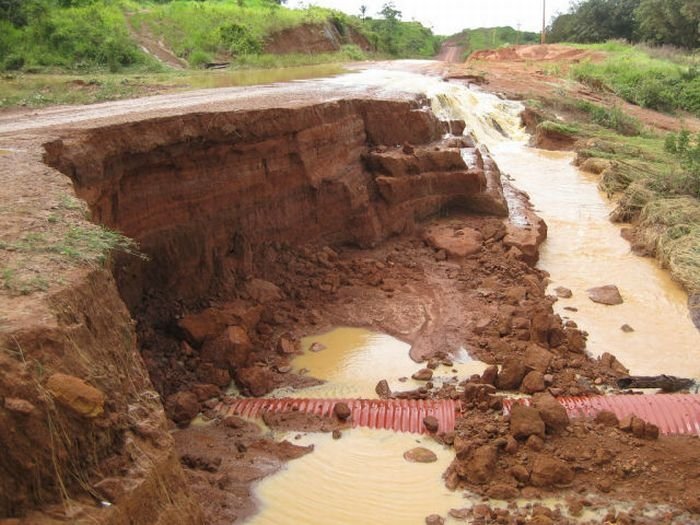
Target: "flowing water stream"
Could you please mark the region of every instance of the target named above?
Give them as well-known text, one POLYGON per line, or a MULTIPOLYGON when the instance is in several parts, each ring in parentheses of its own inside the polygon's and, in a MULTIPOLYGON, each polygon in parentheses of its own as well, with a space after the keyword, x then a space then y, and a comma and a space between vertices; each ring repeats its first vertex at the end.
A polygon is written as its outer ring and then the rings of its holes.
MULTIPOLYGON (((552 287, 565 286, 573 290, 573 298, 556 302, 555 311, 576 321, 589 334, 588 349, 595 356, 607 351, 616 355, 635 374, 671 374, 700 377, 700 335, 689 318, 686 305, 687 296, 653 260, 636 257, 619 234, 619 228, 607 220, 611 206, 597 190, 595 178, 580 172, 571 165, 573 154, 544 152, 526 147, 527 136, 519 127, 520 103, 504 101, 492 95, 428 77, 396 71, 367 71, 332 79, 324 82, 350 84, 362 89, 406 91, 424 93, 432 100, 433 110, 444 118, 466 120, 468 129, 491 150, 502 171, 512 177, 516 186, 530 194, 533 204, 549 226, 549 238, 542 247, 539 266, 551 273, 552 287), (585 292, 590 287, 616 283, 626 302, 616 307, 591 303, 585 292), (636 330, 625 334, 619 327, 626 322, 636 330), (568 306, 579 311, 564 310, 568 306)), ((362 524, 376 521, 395 524, 420 524, 432 512, 445 516, 449 509, 470 506, 465 494, 447 492, 441 477, 453 454, 427 437, 357 428, 343 433, 342 439, 335 441, 328 434, 278 435, 300 444, 315 444, 314 453, 289 463, 285 470, 262 481, 255 490, 261 509, 248 524, 362 524), (405 451, 419 445, 435 451, 439 461, 429 464, 407 463, 402 456, 405 451)), ((276 394, 305 397, 376 397, 374 390, 377 381, 386 377, 392 389, 407 390, 416 386, 409 376, 419 368, 408 356, 409 345, 388 336, 345 327, 329 333, 307 337, 303 342, 304 353, 292 365, 328 382, 323 385, 298 392, 281 391, 276 394)), ((443 382, 481 372, 483 365, 460 353, 453 368, 439 367, 435 374, 443 382)))

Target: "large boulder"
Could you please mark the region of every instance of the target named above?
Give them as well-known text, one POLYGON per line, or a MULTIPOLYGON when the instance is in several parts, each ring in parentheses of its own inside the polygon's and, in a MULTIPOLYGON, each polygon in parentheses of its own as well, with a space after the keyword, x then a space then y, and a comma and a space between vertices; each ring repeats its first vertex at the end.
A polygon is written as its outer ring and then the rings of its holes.
POLYGON ((517 390, 519 387, 528 370, 524 363, 518 357, 510 357, 505 360, 496 380, 496 387, 502 390, 517 390))
POLYGON ((230 326, 223 331, 221 335, 204 343, 201 353, 201 359, 212 363, 219 368, 236 368, 245 366, 252 350, 252 344, 245 329, 239 326, 230 326))
POLYGON ((469 482, 476 484, 486 484, 491 480, 495 472, 497 460, 497 451, 495 446, 491 445, 482 445, 474 451, 470 458, 463 466, 460 470, 460 475, 467 478, 469 482))
POLYGON ((180 391, 168 397, 165 404, 166 412, 171 419, 179 426, 186 426, 200 411, 200 405, 196 394, 188 391, 180 391))
POLYGON ((519 404, 515 404, 511 409, 510 418, 510 433, 517 439, 524 440, 534 435, 544 439, 545 431, 545 424, 540 415, 539 411, 535 408, 519 404))
POLYGON ((596 287, 588 289, 587 292, 590 299, 594 302, 607 305, 618 305, 624 302, 617 286, 613 285, 606 285, 604 286, 596 287))
POLYGON ((430 450, 426 448, 422 447, 416 447, 405 452, 403 456, 406 460, 410 462, 425 463, 429 463, 436 462, 438 458, 436 454, 430 450))
POLYGON ((430 245, 439 250, 443 250, 453 257, 464 257, 478 253, 483 245, 483 238, 480 232, 471 228, 465 227, 456 229, 448 225, 433 226, 425 232, 424 238, 430 245))
POLYGON ((61 373, 54 373, 49 378, 46 385, 47 389, 59 404, 69 409, 73 412, 83 417, 92 418, 102 415, 104 411, 105 395, 101 391, 85 382, 81 379, 73 376, 61 373))
POLYGON ((235 378, 238 385, 242 390, 255 397, 260 397, 274 390, 279 385, 279 378, 277 374, 268 368, 254 366, 240 369, 236 371, 235 378))
POLYGON ((540 455, 534 461, 529 482, 534 486, 539 487, 552 487, 569 485, 574 480, 574 471, 564 462, 556 458, 540 455))
POLYGON ((561 431, 569 425, 569 418, 566 410, 550 393, 540 393, 533 396, 533 405, 539 412, 540 417, 544 421, 547 432, 552 433, 556 433, 561 431))
POLYGON ((542 373, 546 373, 553 358, 555 355, 537 344, 530 344, 525 352, 524 363, 526 367, 532 370, 538 371, 542 373))

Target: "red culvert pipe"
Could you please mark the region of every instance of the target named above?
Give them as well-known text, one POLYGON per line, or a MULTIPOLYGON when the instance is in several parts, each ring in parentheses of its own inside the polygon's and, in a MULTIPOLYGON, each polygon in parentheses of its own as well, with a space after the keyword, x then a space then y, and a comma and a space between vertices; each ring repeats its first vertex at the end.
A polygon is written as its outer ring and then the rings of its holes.
MULTIPOLYGON (((700 394, 656 394, 654 395, 622 395, 579 397, 560 397, 556 399, 566 408, 569 417, 592 417, 604 410, 613 412, 621 419, 627 416, 634 415, 657 426, 662 434, 693 434, 700 435, 700 394)), ((529 405, 532 401, 528 398, 504 400, 504 413, 509 414, 511 406, 517 403, 529 405)))
POLYGON ((346 403, 351 411, 351 423, 353 427, 363 427, 392 430, 401 432, 422 433, 426 432, 422 420, 427 416, 434 416, 438 422, 438 432, 454 431, 456 415, 459 406, 457 401, 447 399, 443 400, 358 399, 321 399, 287 398, 272 399, 268 398, 238 398, 227 403, 223 402, 216 407, 216 411, 223 416, 234 415, 245 417, 259 417, 264 411, 283 412, 294 411, 328 417, 332 416, 335 405, 340 402, 346 403))
MULTIPOLYGON (((235 415, 245 417, 260 417, 264 411, 283 412, 297 411, 331 418, 336 403, 345 402, 351 410, 351 422, 353 427, 364 427, 414 433, 426 433, 422 420, 427 416, 434 416, 438 421, 438 432, 454 431, 456 415, 460 408, 460 402, 451 400, 345 399, 267 398, 237 398, 219 404, 215 410, 222 416, 235 415)), ((658 394, 654 395, 627 395, 576 397, 561 397, 556 399, 566 408, 569 418, 592 417, 604 409, 613 412, 620 418, 630 415, 634 415, 656 425, 663 434, 700 434, 700 394, 658 394)), ((515 403, 530 405, 530 398, 504 399, 504 414, 508 414, 515 403)))

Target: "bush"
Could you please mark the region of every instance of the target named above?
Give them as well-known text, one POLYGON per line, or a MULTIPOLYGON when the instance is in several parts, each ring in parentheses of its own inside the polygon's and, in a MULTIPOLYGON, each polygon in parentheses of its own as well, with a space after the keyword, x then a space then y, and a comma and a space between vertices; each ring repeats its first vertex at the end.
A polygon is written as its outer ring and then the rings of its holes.
POLYGON ((696 67, 682 65, 650 57, 641 50, 628 46, 625 50, 601 63, 586 62, 574 66, 571 71, 575 79, 599 91, 611 91, 628 101, 643 107, 665 111, 681 109, 700 115, 700 78, 696 67))
POLYGON ((236 23, 232 23, 219 28, 220 40, 223 46, 227 48, 230 53, 234 56, 260 53, 263 47, 262 43, 262 39, 253 35, 251 30, 247 27, 236 23))

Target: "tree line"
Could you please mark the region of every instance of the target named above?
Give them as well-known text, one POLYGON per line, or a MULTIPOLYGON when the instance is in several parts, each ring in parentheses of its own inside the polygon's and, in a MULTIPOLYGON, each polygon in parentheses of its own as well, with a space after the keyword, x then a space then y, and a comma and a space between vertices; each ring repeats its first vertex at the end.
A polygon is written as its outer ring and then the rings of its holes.
POLYGON ((700 46, 700 0, 581 0, 574 4, 568 13, 557 15, 552 21, 548 29, 548 41, 553 42, 561 42, 565 41, 587 43, 601 42, 612 39, 622 39, 632 42, 647 42, 657 45, 672 45, 690 49, 694 49, 700 46))

